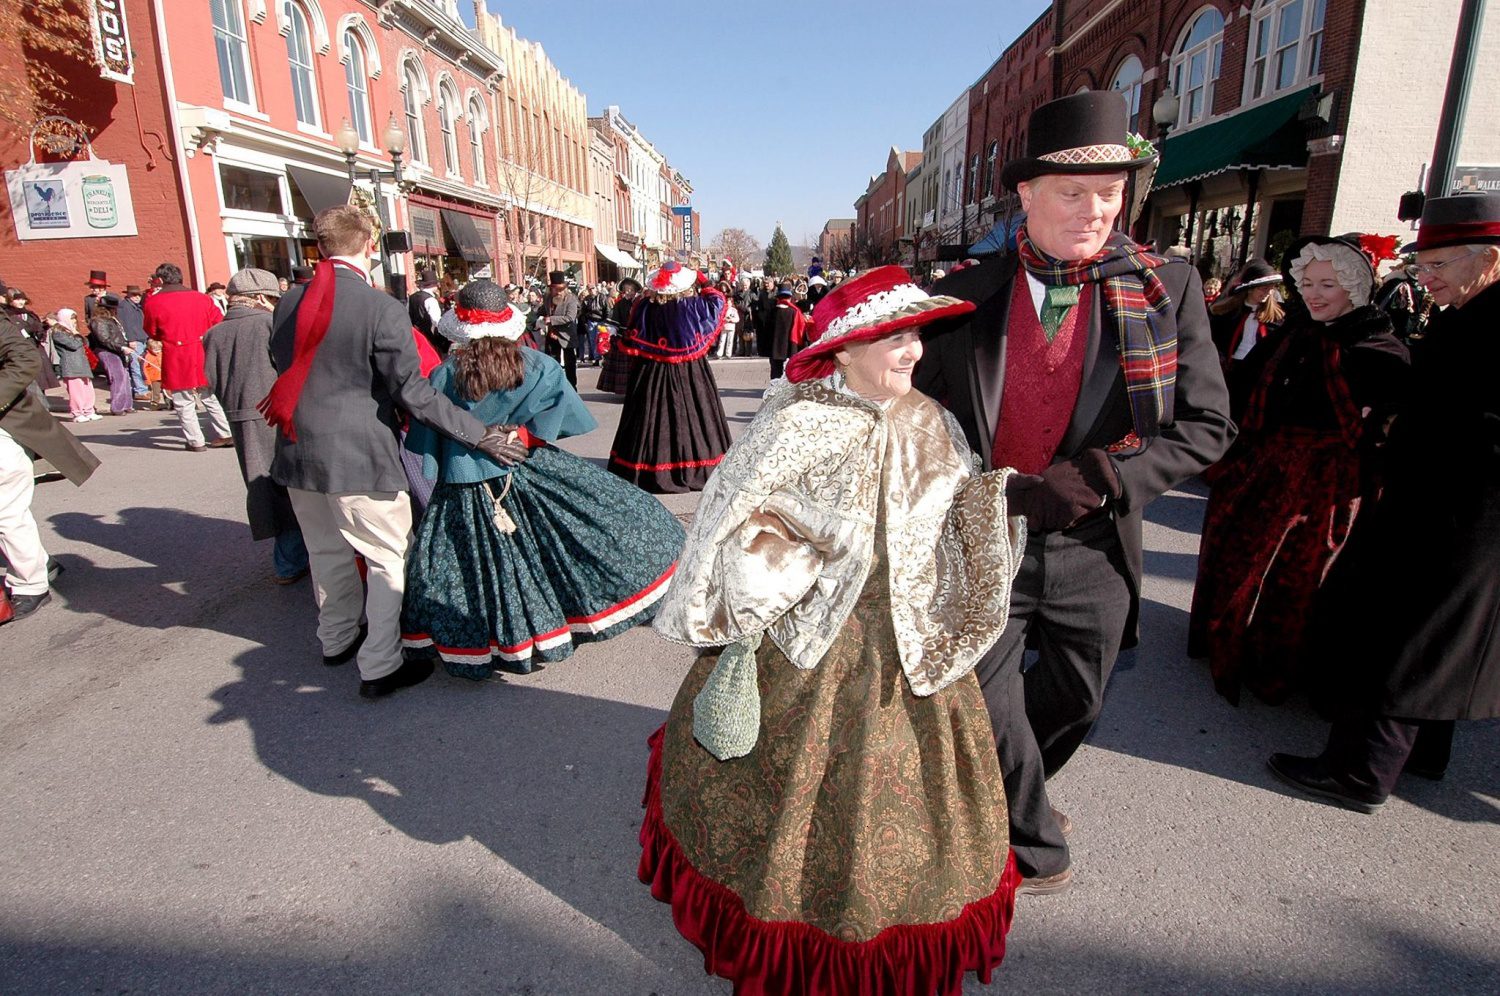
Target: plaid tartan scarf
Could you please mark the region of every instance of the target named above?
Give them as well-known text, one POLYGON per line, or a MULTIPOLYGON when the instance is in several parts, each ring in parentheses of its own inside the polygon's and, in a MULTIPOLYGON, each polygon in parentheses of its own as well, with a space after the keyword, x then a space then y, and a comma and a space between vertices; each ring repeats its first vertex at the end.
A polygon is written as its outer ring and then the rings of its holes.
POLYGON ((1115 325, 1124 376, 1136 434, 1142 440, 1158 435, 1159 425, 1172 412, 1177 362, 1177 338, 1164 320, 1173 302, 1153 269, 1166 265, 1168 261, 1125 239, 1114 238, 1096 255, 1079 261, 1059 261, 1045 254, 1030 241, 1024 224, 1017 233, 1018 255, 1027 272, 1048 286, 1102 283, 1104 311, 1115 325))

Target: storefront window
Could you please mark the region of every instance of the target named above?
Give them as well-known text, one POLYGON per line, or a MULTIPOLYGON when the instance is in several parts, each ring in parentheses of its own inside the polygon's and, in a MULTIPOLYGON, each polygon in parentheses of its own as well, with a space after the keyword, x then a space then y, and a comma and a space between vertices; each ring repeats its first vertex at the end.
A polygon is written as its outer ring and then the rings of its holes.
POLYGON ((224 205, 226 209, 281 215, 286 213, 282 197, 280 175, 221 163, 219 169, 224 205))

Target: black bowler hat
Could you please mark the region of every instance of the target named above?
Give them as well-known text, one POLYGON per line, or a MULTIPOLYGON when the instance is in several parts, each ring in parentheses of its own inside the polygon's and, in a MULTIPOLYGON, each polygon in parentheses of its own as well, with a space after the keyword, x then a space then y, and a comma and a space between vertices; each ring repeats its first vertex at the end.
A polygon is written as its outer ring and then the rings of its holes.
POLYGON ((1026 156, 1005 163, 1001 175, 1002 183, 1012 191, 1022 182, 1047 174, 1101 174, 1138 169, 1154 163, 1158 157, 1148 144, 1136 152, 1128 143, 1128 112, 1124 94, 1114 91, 1086 91, 1044 103, 1032 112, 1028 120, 1026 156))
POLYGON ((1500 194, 1490 193, 1474 194, 1463 194, 1429 199, 1425 202, 1419 224, 1418 237, 1415 243, 1404 247, 1404 251, 1411 252, 1465 245, 1500 245, 1500 194))

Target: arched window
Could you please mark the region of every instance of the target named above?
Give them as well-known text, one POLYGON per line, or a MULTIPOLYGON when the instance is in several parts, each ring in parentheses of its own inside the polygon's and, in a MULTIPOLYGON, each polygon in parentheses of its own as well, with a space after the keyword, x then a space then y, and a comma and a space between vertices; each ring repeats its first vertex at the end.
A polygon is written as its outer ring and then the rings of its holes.
POLYGON ((456 133, 457 98, 448 82, 442 80, 439 84, 438 111, 444 157, 444 166, 448 175, 455 176, 460 173, 459 157, 456 133))
POLYGON ((212 28, 223 94, 226 99, 253 106, 254 98, 248 64, 247 40, 240 0, 210 0, 212 28))
POLYGON ((1131 55, 1122 62, 1114 77, 1111 89, 1123 93, 1126 99, 1128 116, 1127 127, 1130 132, 1140 132, 1140 107, 1142 92, 1143 65, 1136 56, 1131 55))
POLYGON ((998 140, 993 140, 989 143, 985 165, 985 176, 983 184, 983 196, 992 195, 994 191, 994 183, 996 175, 996 163, 998 155, 999 145, 998 140))
POLYGON ((312 61, 311 31, 306 13, 299 4, 286 0, 285 12, 289 25, 286 40, 295 110, 297 121, 314 128, 319 126, 315 76, 312 61))
POLYGON ((474 182, 483 185, 486 181, 482 134, 485 130, 485 118, 482 104, 477 96, 471 98, 468 105, 467 122, 474 182))
POLYGON ((1261 0, 1254 14, 1249 34, 1245 100, 1253 101, 1265 96, 1285 91, 1321 75, 1327 0, 1261 0))
POLYGON ((350 120, 362 144, 372 144, 372 130, 367 85, 367 65, 363 46, 353 31, 345 31, 344 40, 348 55, 344 64, 350 120))
POLYGON ((1206 119, 1212 115, 1215 83, 1220 75, 1222 58, 1224 19, 1216 8, 1205 8, 1193 21, 1183 37, 1171 64, 1173 89, 1180 101, 1179 126, 1189 125, 1206 119))
POLYGON ((415 63, 409 59, 403 66, 403 106, 411 160, 415 162, 426 162, 428 158, 421 109, 424 102, 423 93, 424 86, 415 63))

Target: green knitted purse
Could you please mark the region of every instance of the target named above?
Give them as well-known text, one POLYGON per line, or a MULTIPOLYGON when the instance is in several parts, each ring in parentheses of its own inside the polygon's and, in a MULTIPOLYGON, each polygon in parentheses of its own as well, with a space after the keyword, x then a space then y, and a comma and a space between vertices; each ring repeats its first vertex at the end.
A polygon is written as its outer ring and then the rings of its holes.
POLYGON ((761 712, 758 685, 756 652, 761 642, 761 635, 757 634, 724 647, 714 668, 693 703, 693 733, 696 740, 715 758, 722 761, 745 756, 754 748, 758 738, 761 712))

